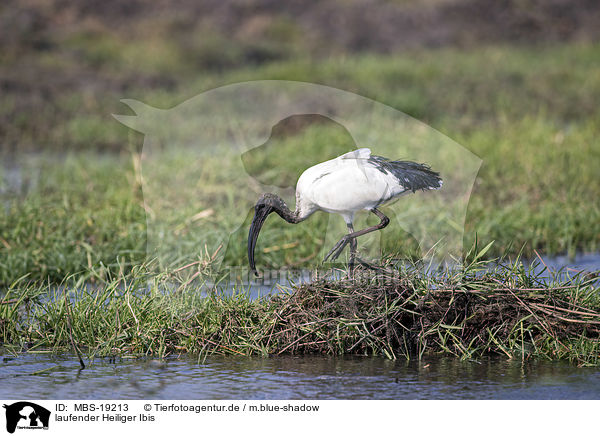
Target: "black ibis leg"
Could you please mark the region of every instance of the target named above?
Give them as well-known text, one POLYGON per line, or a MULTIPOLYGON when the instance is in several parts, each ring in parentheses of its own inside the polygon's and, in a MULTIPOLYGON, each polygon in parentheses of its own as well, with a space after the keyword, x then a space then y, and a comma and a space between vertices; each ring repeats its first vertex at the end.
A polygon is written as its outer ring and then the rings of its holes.
MULTIPOLYGON (((356 238, 365 234, 378 230, 385 228, 389 223, 389 218, 381 212, 375 208, 370 211, 380 218, 381 222, 374 226, 354 232, 348 234, 338 241, 325 257, 323 261, 327 261, 331 257, 332 261, 336 259, 341 253, 345 246, 349 243, 354 240, 356 243, 356 238)), ((351 258, 352 256, 352 244, 351 246, 351 258)))
MULTIPOLYGON (((353 272, 355 261, 357 257, 357 242, 356 238, 353 238, 350 242, 350 250, 349 269, 349 273, 353 272)), ((347 224, 349 234, 351 234, 355 232, 352 224, 347 224)))
MULTIPOLYGON (((355 263, 357 267, 359 265, 365 268, 373 270, 383 270, 383 269, 369 262, 364 260, 357 255, 357 239, 353 237, 349 243, 350 247, 350 255, 348 273, 349 276, 352 276, 354 271, 355 263)), ((352 224, 348 225, 349 234, 354 233, 354 229, 352 224)))

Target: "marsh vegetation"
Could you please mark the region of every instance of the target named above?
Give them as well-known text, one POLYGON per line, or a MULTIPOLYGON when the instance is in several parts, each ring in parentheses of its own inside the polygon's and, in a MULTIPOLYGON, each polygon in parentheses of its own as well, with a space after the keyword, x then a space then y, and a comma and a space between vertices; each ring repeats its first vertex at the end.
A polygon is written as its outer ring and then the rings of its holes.
MULTIPOLYGON (((393 358, 440 351, 469 360, 490 352, 513 358, 564 358, 582 364, 598 363, 598 304, 596 282, 583 273, 565 281, 548 282, 537 279, 519 260, 543 254, 598 252, 600 244, 600 114, 599 31, 585 20, 588 2, 560 14, 549 4, 537 15, 514 4, 504 12, 491 7, 486 20, 496 23, 495 14, 508 13, 511 32, 502 33, 499 27, 463 29, 459 22, 447 22, 450 40, 443 44, 430 33, 413 38, 386 38, 366 27, 361 38, 344 33, 328 34, 326 25, 304 38, 311 23, 327 21, 330 13, 324 5, 295 23, 286 9, 260 15, 242 4, 197 24, 157 2, 162 14, 144 13, 142 5, 118 12, 129 20, 117 20, 107 11, 73 7, 72 13, 54 17, 52 7, 21 8, 14 4, 0 7, 2 19, 0 67, 0 132, 2 145, 0 176, 0 342, 10 350, 71 349, 71 337, 87 355, 175 355, 179 353, 253 355, 287 353, 378 354, 393 358), (429 277, 410 267, 383 286, 373 275, 353 283, 325 278, 269 299, 252 300, 241 291, 229 296, 202 284, 219 278, 211 267, 220 240, 229 240, 224 255, 230 265, 245 265, 245 239, 252 208, 239 209, 237 168, 228 164, 241 156, 205 155, 204 170, 195 183, 180 189, 202 189, 211 201, 170 205, 168 192, 161 192, 150 210, 145 202, 141 166, 143 137, 114 121, 109 114, 125 111, 118 99, 129 96, 166 109, 210 88, 253 79, 297 80, 328 85, 369 97, 419 119, 481 157, 483 163, 470 196, 465 224, 464 247, 488 247, 473 265, 429 277), (148 229, 163 234, 163 260, 147 254, 148 229), (484 272, 482 263, 502 256, 509 263, 484 272), (193 280, 174 272, 194 261, 193 280), (243 24, 232 39, 223 35, 237 21, 243 24), (164 227, 153 224, 151 214, 162 210, 164 227), (536 27, 518 25, 533 19, 536 27)), ((282 126, 269 153, 244 155, 245 169, 269 185, 275 181, 291 186, 313 155, 318 162, 355 146, 342 128, 315 120, 307 124, 282 126), (302 147, 303 154, 289 153, 302 147)), ((270 221, 257 249, 264 268, 313 266, 328 224, 325 216, 317 216, 298 227, 270 221)), ((382 257, 415 261, 421 255, 417 242, 400 225, 391 223, 382 239, 382 257)), ((170 151, 156 156, 156 182, 183 172, 190 157, 170 151)), ((397 15, 440 17, 429 8, 421 15, 401 2, 371 24, 397 15)), ((357 2, 343 12, 350 22, 363 14, 357 2)), ((444 8, 459 8, 473 2, 440 2, 444 8)), ((477 254, 463 256, 467 266, 477 254)))

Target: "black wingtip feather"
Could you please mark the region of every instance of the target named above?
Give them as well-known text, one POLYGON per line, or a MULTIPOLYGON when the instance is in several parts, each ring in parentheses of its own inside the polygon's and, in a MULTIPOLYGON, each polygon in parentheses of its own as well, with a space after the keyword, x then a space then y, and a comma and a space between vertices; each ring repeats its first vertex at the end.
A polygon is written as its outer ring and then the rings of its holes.
POLYGON ((404 186, 407 190, 414 192, 418 190, 428 190, 441 188, 443 183, 439 173, 432 170, 429 165, 408 161, 390 161, 384 157, 376 156, 371 156, 369 160, 381 171, 387 174, 392 173, 400 184, 404 186))

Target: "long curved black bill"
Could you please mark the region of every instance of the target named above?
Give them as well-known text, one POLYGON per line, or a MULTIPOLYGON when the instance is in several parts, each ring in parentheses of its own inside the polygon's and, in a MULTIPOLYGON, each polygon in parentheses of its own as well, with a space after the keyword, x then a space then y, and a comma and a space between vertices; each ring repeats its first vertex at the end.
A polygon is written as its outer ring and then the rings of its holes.
POLYGON ((248 239, 248 253, 249 265, 255 276, 259 276, 255 266, 254 252, 259 233, 268 215, 274 210, 271 206, 262 206, 257 206, 255 209, 255 214, 252 222, 250 227, 248 239))

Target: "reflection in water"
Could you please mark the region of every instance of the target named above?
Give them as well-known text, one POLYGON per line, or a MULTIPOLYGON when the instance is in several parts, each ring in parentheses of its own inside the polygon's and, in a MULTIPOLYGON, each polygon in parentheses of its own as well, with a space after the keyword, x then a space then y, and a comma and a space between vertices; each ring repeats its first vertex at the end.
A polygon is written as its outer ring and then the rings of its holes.
POLYGON ((113 364, 107 359, 97 359, 85 371, 78 371, 78 361, 72 356, 55 357, 37 354, 23 354, 11 360, 6 356, 0 364, 0 397, 31 399, 141 399, 145 398, 166 399, 600 399, 600 368, 578 368, 566 363, 510 361, 498 358, 474 362, 467 362, 446 358, 426 358, 420 362, 392 361, 381 358, 361 357, 334 358, 313 356, 260 358, 212 357, 202 363, 188 358, 161 361, 149 360, 118 360, 113 364))

